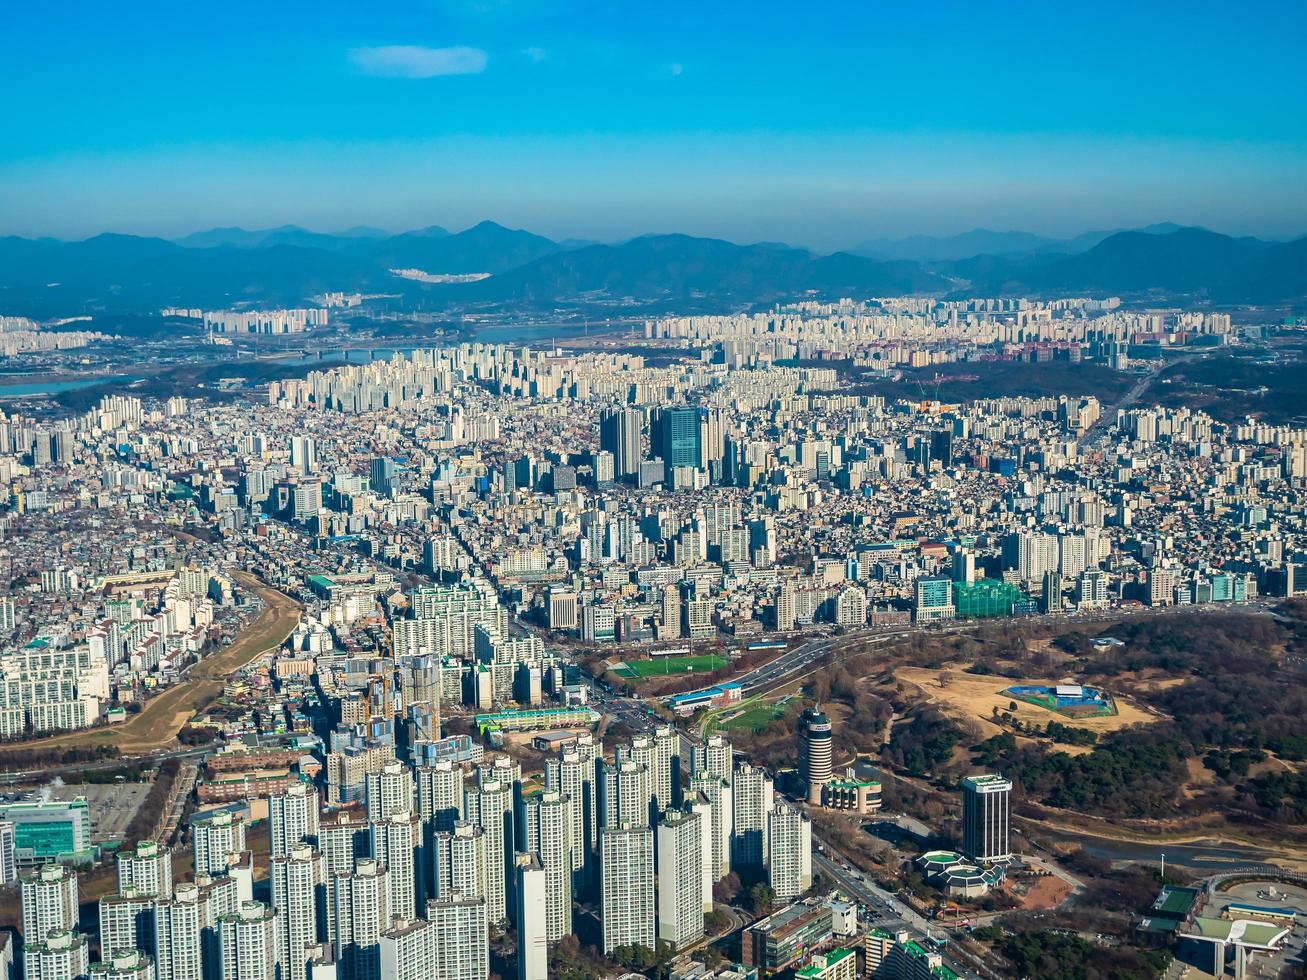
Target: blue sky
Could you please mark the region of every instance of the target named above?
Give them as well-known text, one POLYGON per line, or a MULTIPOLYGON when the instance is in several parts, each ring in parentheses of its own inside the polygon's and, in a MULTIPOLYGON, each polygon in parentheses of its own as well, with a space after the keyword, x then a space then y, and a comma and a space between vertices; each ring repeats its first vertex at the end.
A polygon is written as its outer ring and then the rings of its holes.
POLYGON ((601 2, 525 0, 128 2, 13 0, 0 6, 0 106, 0 233, 73 237, 110 230, 171 236, 215 225, 267 226, 290 222, 326 231, 363 223, 398 230, 435 223, 458 229, 486 217, 554 236, 610 240, 648 232, 676 231, 834 248, 881 236, 954 233, 978 226, 1058 234, 1171 220, 1237 233, 1287 237, 1307 233, 1307 78, 1300 65, 1307 3, 1276 3, 946 3, 601 2))

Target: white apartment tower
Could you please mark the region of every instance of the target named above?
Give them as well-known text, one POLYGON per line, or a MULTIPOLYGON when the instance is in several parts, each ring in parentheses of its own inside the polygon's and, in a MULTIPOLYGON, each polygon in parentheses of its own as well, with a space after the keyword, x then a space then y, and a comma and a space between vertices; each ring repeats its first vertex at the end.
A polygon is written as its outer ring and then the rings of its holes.
POLYGON ((607 955, 620 946, 641 945, 651 949, 656 948, 655 925, 653 832, 648 826, 623 823, 603 828, 600 833, 601 904, 603 923, 603 952, 607 955))
POLYGON ((259 901, 243 901, 236 912, 223 915, 219 918, 220 952, 222 980, 281 980, 277 950, 277 919, 275 910, 259 901))
POLYGON ((319 893, 326 887, 325 863, 321 854, 305 843, 296 843, 286 855, 272 857, 270 864, 272 904, 278 915, 278 955, 287 977, 305 977, 306 964, 312 954, 308 947, 320 940, 318 916, 319 893))
POLYGON ((297 845, 305 841, 316 846, 318 837, 320 804, 318 790, 310 784, 300 782, 292 785, 284 793, 271 796, 269 800, 269 826, 271 841, 271 858, 284 857, 297 845))
POLYGON ((668 943, 675 949, 681 949, 703 937, 704 927, 703 821, 699 813, 668 809, 662 816, 656 830, 657 884, 657 938, 668 943))
POLYGON ((528 852, 536 854, 546 874, 546 920, 548 941, 556 942, 572 931, 572 919, 571 802, 567 796, 553 790, 546 790, 524 801, 524 839, 528 852))
POLYGON ((22 933, 25 943, 41 942, 53 932, 66 932, 75 929, 78 920, 79 898, 78 880, 74 872, 62 865, 48 864, 35 873, 21 878, 22 933))
POLYGON ((771 812, 768 824, 768 881, 777 901, 792 901, 812 886, 811 823, 807 815, 793 806, 781 804, 771 812))

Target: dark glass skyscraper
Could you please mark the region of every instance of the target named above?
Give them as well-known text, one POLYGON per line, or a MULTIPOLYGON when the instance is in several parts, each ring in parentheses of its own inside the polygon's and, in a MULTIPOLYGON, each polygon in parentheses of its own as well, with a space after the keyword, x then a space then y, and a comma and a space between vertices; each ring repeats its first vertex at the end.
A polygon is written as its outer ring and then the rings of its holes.
POLYGON ((665 467, 672 468, 683 466, 698 468, 702 467, 702 427, 700 410, 693 407, 679 407, 663 411, 659 420, 663 435, 660 441, 665 467))

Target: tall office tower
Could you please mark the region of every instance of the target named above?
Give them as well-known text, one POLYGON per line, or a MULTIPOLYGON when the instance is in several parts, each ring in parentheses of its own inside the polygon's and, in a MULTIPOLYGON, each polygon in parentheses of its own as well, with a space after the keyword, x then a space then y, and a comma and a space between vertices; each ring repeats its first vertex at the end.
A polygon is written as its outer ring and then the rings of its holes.
POLYGON ((134 888, 138 893, 166 899, 172 896, 172 873, 171 852, 152 841, 141 841, 133 851, 119 852, 117 859, 118 881, 120 893, 129 888, 134 888))
POLYGON ((380 969, 380 935, 392 925, 388 902, 387 870, 372 859, 363 859, 356 862, 353 875, 338 875, 333 890, 334 953, 342 976, 356 980, 382 980, 380 969))
POLYGON ((656 830, 657 902, 657 938, 678 950, 697 941, 704 936, 704 852, 702 836, 704 825, 699 813, 668 809, 662 816, 656 830))
POLYGON ((24 951, 25 973, 27 980, 85 980, 89 972, 89 944, 86 936, 65 929, 50 933, 43 941, 27 940, 24 951))
POLYGON ((218 924, 219 916, 237 909, 236 882, 229 878, 201 879, 203 883, 183 882, 175 887, 173 900, 155 902, 153 927, 155 956, 156 980, 208 980, 221 975, 218 924))
POLYGON ((807 707, 799 719, 800 746, 799 771, 805 787, 809 804, 820 805, 822 801, 822 788, 833 776, 832 755, 832 727, 829 718, 816 707, 807 707))
POLYGON ((774 807, 773 781, 768 773, 747 763, 738 761, 732 783, 733 821, 732 864, 748 866, 765 866, 767 862, 767 833, 768 819, 774 807))
POLYGON ((120 950, 113 953, 105 953, 102 948, 102 961, 90 967, 90 975, 97 980, 153 980, 155 975, 153 959, 146 953, 134 948, 120 950))
POLYGON ((1055 570, 1046 571, 1043 577, 1041 603, 1043 612, 1047 614, 1055 614, 1062 611, 1062 589, 1063 581, 1061 573, 1055 570))
POLYGON ((306 977, 307 963, 313 953, 308 947, 323 938, 326 932, 320 933, 319 913, 324 912, 326 875, 324 858, 307 843, 294 844, 287 855, 274 857, 270 861, 272 905, 278 915, 278 950, 285 977, 300 980, 306 977))
POLYGON ((555 942, 572 931, 572 921, 571 800, 565 795, 553 790, 546 790, 523 801, 523 841, 527 851, 538 856, 546 875, 546 920, 548 941, 555 942))
POLYGON ((639 410, 612 406, 600 413, 600 450, 612 453, 615 477, 620 480, 637 474, 641 457, 641 442, 642 416, 639 410))
POLYGON ((389 496, 392 489, 396 484, 399 473, 399 468, 394 459, 387 457, 378 457, 370 460, 369 471, 369 489, 375 494, 382 496, 389 496))
POLYGON ((646 826, 627 823, 604 827, 600 832, 601 907, 603 923, 603 953, 607 955, 620 946, 640 945, 650 949, 656 948, 655 925, 653 830, 646 826))
POLYGON ((692 768, 694 775, 706 773, 721 779, 729 780, 732 776, 734 763, 733 748, 730 742, 721 734, 712 734, 694 747, 692 758, 692 768))
POLYGON ((594 831, 590 821, 593 810, 594 778, 594 767, 583 762, 581 755, 575 748, 561 750, 559 759, 546 761, 545 782, 547 788, 566 795, 570 802, 569 844, 574 893, 587 882, 588 871, 592 866, 590 846, 594 831))
POLYGON ((243 853, 246 849, 246 826, 243 817, 224 811, 220 811, 210 816, 191 820, 194 875, 216 876, 228 874, 230 865, 229 857, 243 853))
POLYGON ((486 914, 490 923, 497 924, 503 922, 507 915, 506 853, 514 853, 511 843, 512 828, 504 804, 512 805, 512 790, 496 780, 490 780, 474 789, 469 789, 465 795, 465 810, 468 820, 481 827, 484 832, 486 914))
POLYGON ((367 814, 368 820, 373 822, 383 820, 396 813, 409 812, 415 810, 413 774, 405 764, 395 761, 386 764, 380 772, 365 774, 367 814))
POLYGON ((960 584, 973 584, 976 579, 976 567, 974 553, 960 547, 953 551, 952 566, 952 582, 960 584))
POLYGON ((609 827, 625 823, 634 826, 648 826, 652 801, 652 785, 648 767, 631 759, 624 758, 612 763, 604 763, 600 768, 600 804, 603 815, 602 826, 609 827))
POLYGON ((489 972, 489 925, 486 899, 454 893, 449 898, 428 902, 427 917, 436 931, 433 980, 486 980, 489 972))
POLYGON ((1011 858, 1009 839, 1011 794, 1013 786, 1010 780, 994 773, 965 777, 962 782, 963 796, 963 851, 974 860, 981 862, 1001 862, 1011 858))
POLYGON ((304 436, 296 436, 291 438, 291 465, 303 474, 308 475, 316 472, 317 466, 315 442, 312 437, 304 436))
POLYGON ((515 857, 516 870, 517 930, 517 980, 548 980, 548 927, 546 919, 547 895, 546 873, 538 855, 519 851, 515 857))
POLYGON ((662 410, 658 423, 661 429, 660 446, 665 465, 669 469, 677 467, 702 468, 702 430, 700 410, 694 407, 687 406, 662 410))
POLYGON ((223 980, 280 980, 277 944, 277 919, 275 910, 258 901, 243 901, 237 911, 219 917, 220 952, 223 980))
POLYGON ((771 812, 768 827, 768 882, 777 900, 793 900, 812 886, 811 823, 807 815, 793 806, 781 804, 771 812))
POLYGON ((98 902, 100 948, 102 952, 123 949, 151 950, 155 948, 153 929, 155 896, 140 894, 133 886, 128 885, 121 889, 119 895, 102 897, 98 902))
POLYGON ((371 854, 387 871, 390 917, 410 920, 417 917, 417 902, 418 876, 415 862, 417 850, 421 842, 422 828, 416 812, 410 811, 392 814, 384 820, 371 823, 371 854))
POLYGON ((270 857, 282 857, 288 854, 293 847, 303 842, 316 846, 318 842, 319 816, 320 803, 317 789, 310 784, 301 782, 291 785, 284 793, 272 795, 269 799, 269 827, 271 842, 270 857))
POLYGON ((35 873, 21 878, 22 934, 27 943, 44 940, 51 932, 66 932, 75 928, 78 920, 79 900, 78 880, 74 872, 63 865, 47 864, 35 873))
POLYGON ((436 831, 451 831, 455 823, 463 818, 464 788, 464 777, 462 768, 447 759, 440 759, 429 767, 421 767, 416 770, 417 807, 420 818, 436 831))
POLYGON ((701 800, 708 804, 711 820, 710 838, 712 859, 710 871, 714 882, 726 877, 731 871, 731 855, 734 832, 734 814, 732 786, 730 782, 707 772, 701 772, 691 779, 690 794, 697 806, 701 800))
POLYGON ((434 975, 433 966, 436 956, 436 930, 432 923, 422 919, 413 920, 397 918, 392 927, 381 934, 379 945, 381 976, 389 980, 432 980, 434 975))

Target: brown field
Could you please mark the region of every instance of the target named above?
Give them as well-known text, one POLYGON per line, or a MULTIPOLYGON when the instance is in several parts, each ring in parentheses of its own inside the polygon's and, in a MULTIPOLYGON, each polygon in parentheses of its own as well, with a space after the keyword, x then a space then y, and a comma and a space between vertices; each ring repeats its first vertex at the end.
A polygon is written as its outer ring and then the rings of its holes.
POLYGON ((237 572, 234 576, 243 587, 259 595, 266 607, 252 623, 238 634, 230 645, 193 667, 186 679, 148 701, 139 713, 118 725, 24 742, 24 747, 95 745, 113 745, 125 756, 154 752, 166 747, 193 716, 223 691, 226 677, 266 652, 280 645, 293 630, 298 620, 299 605, 287 596, 263 584, 247 573, 237 572))
MULTIPOLYGON (((1162 714, 1144 708, 1115 692, 1117 715, 1074 718, 1017 700, 1017 710, 1013 713, 1009 706, 1014 699, 1002 693, 1005 688, 1018 685, 1050 684, 1049 679, 1014 679, 996 676, 971 674, 957 669, 948 670, 951 680, 943 688, 938 681, 942 671, 923 668, 900 667, 895 670, 895 678, 915 685, 929 698, 947 712, 957 717, 974 721, 988 738, 1005 730, 991 720, 995 706, 1002 712, 1007 711, 1026 722, 1042 725, 1055 721, 1104 734, 1137 724, 1148 724, 1164 719, 1162 714)), ((1077 754, 1088 751, 1088 747, 1058 745, 1057 750, 1077 754)))

